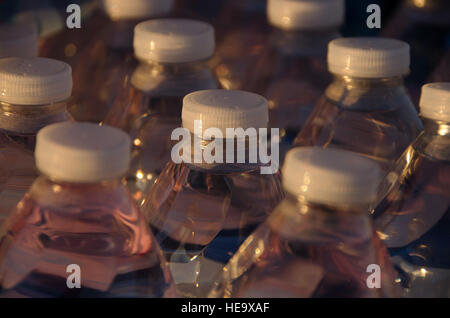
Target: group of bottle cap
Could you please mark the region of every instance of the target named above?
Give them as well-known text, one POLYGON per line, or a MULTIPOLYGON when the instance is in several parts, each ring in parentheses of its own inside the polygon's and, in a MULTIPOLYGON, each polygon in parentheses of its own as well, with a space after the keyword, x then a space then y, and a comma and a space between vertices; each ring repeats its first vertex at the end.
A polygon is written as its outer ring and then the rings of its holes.
MULTIPOLYGON (((128 168, 130 157, 130 141, 128 136, 115 128, 83 123, 60 123, 43 128, 38 134, 35 156, 38 169, 50 177, 69 182, 93 182, 121 176, 128 168)), ((327 204, 366 203, 372 200, 381 175, 375 163, 347 152, 314 148, 297 148, 288 153, 283 170, 283 184, 287 192, 305 199, 327 204)), ((0 102, 12 104, 29 105, 49 104, 64 101, 70 97, 72 86, 71 67, 63 62, 42 58, 24 57, 17 52, 27 52, 33 56, 37 54, 37 35, 34 29, 22 26, 15 29, 0 27, 0 57, 15 55, 22 56, 0 60, 0 102), (4 43, 13 48, 10 54, 2 48, 4 43)), ((214 31, 212 26, 203 22, 181 19, 160 19, 139 23, 135 29, 134 45, 136 57, 141 60, 163 63, 182 63, 207 59, 214 54, 214 31)), ((266 127, 268 122, 268 102, 262 96, 242 91, 206 90, 189 94, 183 100, 182 126, 194 133, 193 120, 202 120, 202 130, 212 127, 224 130, 228 128, 255 128, 266 127)), ((328 52, 328 65, 330 73, 363 78, 380 78, 406 75, 409 70, 409 45, 401 41, 379 38, 341 38, 330 42, 328 52)), ((325 8, 322 1, 303 1, 269 0, 268 7, 269 20, 275 25, 287 29, 304 29, 339 25, 343 19, 343 1, 331 0, 333 6, 325 8), (320 14, 326 15, 329 19, 318 27, 315 17, 320 14)), ((450 122, 450 83, 436 83, 423 86, 421 103, 421 116, 440 121, 450 122)), ((102 4, 106 12, 117 19, 139 18, 156 9, 151 6, 140 6, 144 1, 128 1, 104 0, 102 4)), ((161 8, 165 13, 170 9, 172 1, 161 0, 161 8)))

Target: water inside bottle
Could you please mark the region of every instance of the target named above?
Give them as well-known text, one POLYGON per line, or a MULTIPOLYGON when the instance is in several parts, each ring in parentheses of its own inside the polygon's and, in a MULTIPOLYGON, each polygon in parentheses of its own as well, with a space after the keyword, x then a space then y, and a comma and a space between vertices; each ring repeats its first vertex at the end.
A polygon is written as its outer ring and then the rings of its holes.
POLYGON ((446 243, 450 238, 449 234, 450 220, 450 194, 448 189, 450 185, 449 144, 448 136, 431 135, 425 131, 405 152, 398 162, 390 177, 396 180, 385 197, 376 208, 374 214, 376 228, 380 236, 389 249, 393 261, 399 273, 398 279, 404 289, 404 295, 408 297, 449 297, 450 285, 450 254, 446 243))
POLYGON ((158 246, 136 206, 118 181, 89 185, 85 184, 56 183, 44 177, 39 177, 31 189, 2 227, 0 245, 0 292, 3 297, 156 297, 173 296, 170 275, 166 268, 158 246), (74 264, 79 266, 81 278, 81 288, 69 288, 67 266, 74 264))
POLYGON ((207 169, 190 164, 169 162, 166 166, 151 190, 143 209, 171 267, 178 290, 186 296, 205 297, 211 288, 213 278, 255 228, 264 221, 283 195, 279 182, 279 175, 261 175, 258 168, 232 165, 207 169))
POLYGON ((209 297, 244 298, 250 297, 287 298, 326 297, 382 297, 395 296, 394 276, 385 247, 381 244, 371 225, 368 215, 352 209, 337 209, 319 205, 299 203, 296 199, 287 197, 277 208, 267 221, 251 234, 227 265, 223 272, 223 276, 215 286, 209 297), (367 284, 368 274, 367 269, 370 264, 380 265, 382 276, 382 288, 369 288, 367 284))
POLYGON ((313 146, 330 147, 353 151, 377 161, 385 171, 389 170, 394 162, 401 156, 403 152, 421 131, 423 126, 414 107, 399 79, 375 80, 354 79, 343 77, 330 85, 317 104, 295 141, 295 146, 313 146))

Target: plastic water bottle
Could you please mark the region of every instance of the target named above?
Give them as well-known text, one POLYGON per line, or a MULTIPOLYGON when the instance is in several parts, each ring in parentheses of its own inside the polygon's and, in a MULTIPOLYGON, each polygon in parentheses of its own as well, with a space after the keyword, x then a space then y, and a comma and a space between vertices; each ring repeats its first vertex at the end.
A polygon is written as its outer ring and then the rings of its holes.
POLYGON ((266 0, 228 0, 224 3, 222 11, 216 24, 218 44, 217 53, 211 63, 216 73, 222 87, 229 89, 244 89, 246 85, 254 75, 259 58, 263 54, 270 30, 266 16, 266 0))
POLYGON ((393 271, 387 252, 374 231, 368 211, 371 202, 376 198, 377 186, 381 178, 381 171, 375 162, 347 151, 314 147, 301 147, 288 151, 283 168, 283 187, 286 192, 286 197, 263 224, 250 235, 224 269, 209 297, 239 298, 243 297, 286 298, 321 297, 387 297, 396 295, 393 271))
POLYGON ((422 130, 423 126, 405 88, 403 78, 409 71, 409 45, 401 41, 382 38, 343 38, 330 41, 328 53, 328 69, 334 76, 334 80, 326 90, 324 95, 319 101, 296 139, 295 144, 299 146, 310 146, 333 147, 356 152, 378 161, 384 170, 388 171, 393 163, 400 157, 403 152, 422 130))
MULTIPOLYGON (((242 91, 212 90, 204 90, 189 94, 184 98, 182 117, 184 135, 183 140, 172 149, 172 157, 156 181, 145 201, 143 210, 167 258, 179 291, 183 295, 204 297, 209 291, 214 277, 252 231, 266 218, 283 196, 277 171, 271 173, 261 174, 267 165, 250 154, 255 150, 256 135, 237 135, 233 136, 226 132, 227 128, 241 128, 245 131, 255 129, 266 128, 268 120, 268 111, 267 100, 259 95, 242 91), (214 133, 214 141, 209 134, 212 128, 220 129, 222 136, 214 133), (208 159, 204 153, 212 154, 213 158, 208 159), (182 153, 180 160, 174 155, 182 153), (201 121, 198 127, 196 121, 201 121)), ((259 145, 261 152, 264 142, 259 145)))
POLYGON ((120 177, 127 171, 130 157, 130 139, 125 133, 115 128, 87 123, 58 123, 46 127, 38 132, 35 158, 37 167, 41 174, 1 228, 0 249, 0 297, 161 297, 174 295, 170 275, 159 247, 149 229, 142 214, 120 181, 120 177))
POLYGON ((105 117, 122 88, 127 84, 127 77, 135 67, 136 62, 133 56, 133 30, 138 23, 149 18, 165 16, 169 13, 173 5, 173 0, 103 0, 100 4, 109 21, 99 30, 99 34, 87 48, 83 48, 77 59, 73 64, 74 74, 74 92, 75 104, 70 110, 76 120, 100 123, 105 117))
POLYGON ((269 100, 269 127, 280 128, 281 140, 281 158, 290 148, 294 140, 322 93, 330 83, 332 78, 327 69, 326 58, 328 42, 340 36, 338 29, 344 18, 345 4, 343 0, 311 1, 307 0, 296 1, 284 0, 269 0, 267 11, 269 21, 273 28, 268 45, 255 70, 254 76, 247 85, 246 89, 262 94, 269 100))
POLYGON ((422 118, 424 118, 425 129, 406 151, 398 161, 394 170, 389 174, 389 178, 395 180, 389 192, 375 210, 375 224, 380 236, 389 249, 393 261, 399 273, 399 282, 404 289, 405 296, 414 297, 450 297, 450 174, 450 83, 434 83, 423 86, 420 105, 422 118))
POLYGON ((0 26, 0 58, 13 57, 34 57, 38 55, 38 37, 37 30, 33 27, 28 25, 14 24, 4 24, 0 26))
POLYGON ((55 60, 33 57, 35 58, 8 58, 0 59, 0 86, 1 90, 0 99, 0 225, 17 203, 37 176, 35 168, 33 154, 37 132, 46 125, 72 119, 67 111, 67 106, 71 95, 72 85, 71 67, 65 63, 55 60))
POLYGON ((182 98, 189 93, 199 90, 217 88, 218 83, 213 71, 208 65, 209 58, 213 55, 215 46, 214 31, 213 27, 206 23, 192 20, 178 19, 156 19, 141 23, 136 27, 134 40, 135 56, 139 59, 140 63, 131 75, 131 85, 124 90, 113 106, 104 123, 118 127, 131 134, 133 141, 133 157, 130 171, 127 176, 127 187, 140 205, 144 197, 170 158, 171 149, 174 144, 171 140, 172 131, 181 125, 182 98))

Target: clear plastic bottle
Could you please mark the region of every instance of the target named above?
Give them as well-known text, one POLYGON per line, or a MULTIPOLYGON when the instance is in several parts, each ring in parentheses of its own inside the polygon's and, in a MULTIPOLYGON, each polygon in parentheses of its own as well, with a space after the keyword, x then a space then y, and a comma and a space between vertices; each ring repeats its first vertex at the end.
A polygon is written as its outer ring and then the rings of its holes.
POLYGON ((41 174, 1 228, 0 249, 0 297, 162 297, 175 295, 171 277, 159 247, 151 233, 142 214, 120 181, 120 177, 127 171, 130 157, 130 138, 123 132, 115 128, 88 123, 58 123, 46 127, 38 132, 35 158, 37 167, 41 174))
POLYGON ((222 137, 226 138, 226 128, 241 128, 245 130, 252 127, 256 129, 267 126, 268 119, 267 100, 256 94, 240 91, 216 90, 205 90, 188 94, 184 99, 182 120, 186 135, 180 142, 183 146, 182 160, 177 161, 173 156, 181 150, 175 147, 172 153, 172 160, 167 164, 146 198, 143 209, 170 265, 178 289, 183 295, 205 297, 209 291, 214 277, 247 237, 269 214, 283 197, 278 172, 262 174, 262 167, 268 167, 259 160, 252 160, 249 155, 251 137, 245 145, 244 136, 234 138, 228 135, 228 141, 235 142, 237 148, 232 154, 226 140, 219 135, 214 135, 217 140, 211 141, 207 134, 208 129, 215 127, 221 130, 222 137), (200 150, 211 150, 215 144, 216 160, 208 161, 203 152, 203 157, 196 157, 196 144, 200 150), (202 120, 198 131, 194 124, 196 120, 202 120), (240 151, 245 151, 243 160, 238 160, 240 151), (226 151, 219 152, 221 142, 226 151), (224 157, 231 153, 231 160, 224 157))
POLYGON ((33 154, 37 132, 43 127, 50 124, 63 121, 71 120, 71 116, 67 111, 67 107, 71 93, 72 85, 71 68, 66 63, 54 60, 34 57, 35 58, 5 58, 0 60, 0 86, 2 91, 0 98, 0 225, 17 204, 37 176, 34 163, 33 154))
POLYGON ((0 58, 13 57, 34 57, 38 55, 38 37, 37 30, 33 27, 28 25, 20 24, 0 24, 0 58))
POLYGON ((438 64, 443 56, 449 32, 450 24, 450 2, 447 0, 404 0, 397 12, 385 26, 381 29, 381 35, 385 37, 400 39, 408 43, 411 47, 411 74, 406 80, 406 85, 412 97, 414 104, 417 105, 420 97, 420 88, 429 78, 430 74, 438 64))
POLYGON ((74 105, 70 110, 76 120, 82 121, 99 122, 103 121, 122 88, 127 85, 128 76, 136 66, 136 62, 133 56, 133 29, 140 22, 149 18, 166 16, 173 6, 173 0, 103 0, 100 4, 107 18, 105 24, 97 31, 99 35, 80 52, 76 60, 72 64, 74 72, 74 94, 75 101, 74 105))
POLYGON ((217 31, 218 46, 217 53, 212 60, 211 64, 214 69, 222 87, 229 89, 244 89, 246 84, 254 76, 259 58, 263 53, 268 37, 270 29, 266 17, 266 0, 228 0, 224 3, 222 11, 215 26, 217 31))
POLYGON ((381 178, 381 171, 375 162, 347 151, 314 147, 299 147, 288 152, 283 167, 283 187, 286 192, 286 197, 276 208, 266 221, 251 234, 226 266, 221 276, 209 296, 231 298, 254 297, 273 298, 277 297, 292 298, 317 297, 385 297, 397 295, 392 266, 387 252, 374 231, 368 210, 371 203, 375 198, 377 186, 381 178), (375 267, 382 276, 370 277, 374 272, 375 267))
POLYGON ((322 93, 333 79, 326 68, 326 60, 327 46, 330 41, 340 36, 338 29, 344 20, 345 2, 341 0, 312 1, 308 0, 295 1, 287 0, 269 0, 267 11, 269 21, 273 28, 267 48, 262 56, 254 73, 254 77, 246 84, 245 89, 264 95, 269 101, 269 126, 279 128, 282 137, 280 146, 282 159, 292 144, 322 93))
POLYGON ((133 157, 130 171, 127 176, 127 186, 129 190, 140 205, 146 194, 170 158, 170 154, 173 143, 170 138, 173 130, 181 125, 182 98, 186 95, 197 90, 218 88, 218 83, 214 73, 208 65, 208 59, 213 55, 215 46, 214 31, 213 27, 206 23, 193 20, 181 19, 156 19, 140 23, 136 28, 134 43, 136 57, 141 61, 132 74, 129 87, 124 89, 103 123, 120 128, 131 134, 133 141, 133 157))
POLYGON ((374 211, 375 225, 380 236, 388 248, 394 263, 399 273, 399 281, 404 289, 405 296, 412 297, 450 297, 450 139, 450 83, 434 83, 423 86, 420 106, 421 114, 425 122, 425 129, 406 151, 398 161, 394 170, 389 175, 387 182, 387 187, 395 180, 388 193, 374 211))
POLYGON ((384 170, 388 171, 423 128, 422 123, 404 85, 403 76, 409 72, 409 47, 406 43, 396 40, 381 38, 342 38, 330 41, 328 53, 328 69, 334 76, 334 80, 326 90, 324 95, 319 101, 295 141, 296 146, 310 146, 333 147, 353 151, 378 161, 384 170))

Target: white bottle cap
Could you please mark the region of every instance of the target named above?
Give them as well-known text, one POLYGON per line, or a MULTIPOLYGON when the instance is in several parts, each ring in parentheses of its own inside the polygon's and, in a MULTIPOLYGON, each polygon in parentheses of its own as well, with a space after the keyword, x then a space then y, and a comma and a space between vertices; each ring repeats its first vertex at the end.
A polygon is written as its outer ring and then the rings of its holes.
POLYGON ((0 25, 0 58, 13 57, 34 57, 38 55, 38 34, 36 28, 31 25, 21 24, 7 24, 3 25, 0 25))
POLYGON ((422 92, 421 96, 420 103, 421 116, 427 118, 439 121, 450 122, 450 82, 444 83, 433 83, 427 84, 422 87, 422 92))
POLYGON ((268 17, 271 24, 282 29, 289 30, 308 30, 323 29, 337 27, 343 24, 345 15, 345 4, 344 0, 268 0, 267 11, 268 17))
POLYGON ((393 39, 382 38, 356 37, 354 38, 342 38, 331 41, 328 48, 328 68, 331 73, 363 78, 376 78, 400 76, 405 75, 409 73, 410 59, 410 48, 408 44, 402 41, 393 39))
POLYGON ((165 63, 179 63, 197 61, 207 59, 213 55, 215 47, 214 28, 210 25, 206 23, 198 21, 185 19, 157 19, 140 23, 135 27, 134 36, 134 50, 137 58, 143 60, 165 63))
POLYGON ((286 156, 282 171, 283 177, 283 187, 287 192, 305 200, 316 203, 333 205, 362 204, 367 204, 372 202, 376 198, 377 188, 381 179, 381 171, 378 165, 373 161, 348 151, 333 149, 324 149, 317 147, 302 147, 291 150, 286 156))
POLYGON ((48 104, 63 101, 71 96, 72 86, 72 74, 71 67, 67 64, 63 62, 45 58, 36 57, 32 58, 6 58, 0 60, 0 101, 12 104, 29 105, 35 105, 48 104))
POLYGON ((106 14, 108 15, 111 20, 136 20, 162 16, 168 14, 172 10, 174 2, 173 0, 101 0, 101 6, 106 14))
POLYGON ((60 181, 82 183, 88 183, 111 179, 124 175, 129 168, 131 143, 128 135, 122 131, 116 128, 108 126, 101 126, 91 123, 82 123, 66 122, 47 126, 38 132, 35 154, 36 165, 40 172, 53 179, 60 181))
POLYGON ((224 138, 226 134, 226 128, 241 128, 245 130, 248 128, 255 128, 256 130, 267 127, 268 121, 268 101, 263 97, 253 93, 243 91, 233 90, 212 89, 199 91, 189 94, 183 98, 183 102, 182 117, 183 127, 194 133, 194 121, 201 120, 201 124, 202 134, 206 129, 213 128, 217 128, 221 130, 224 138))

